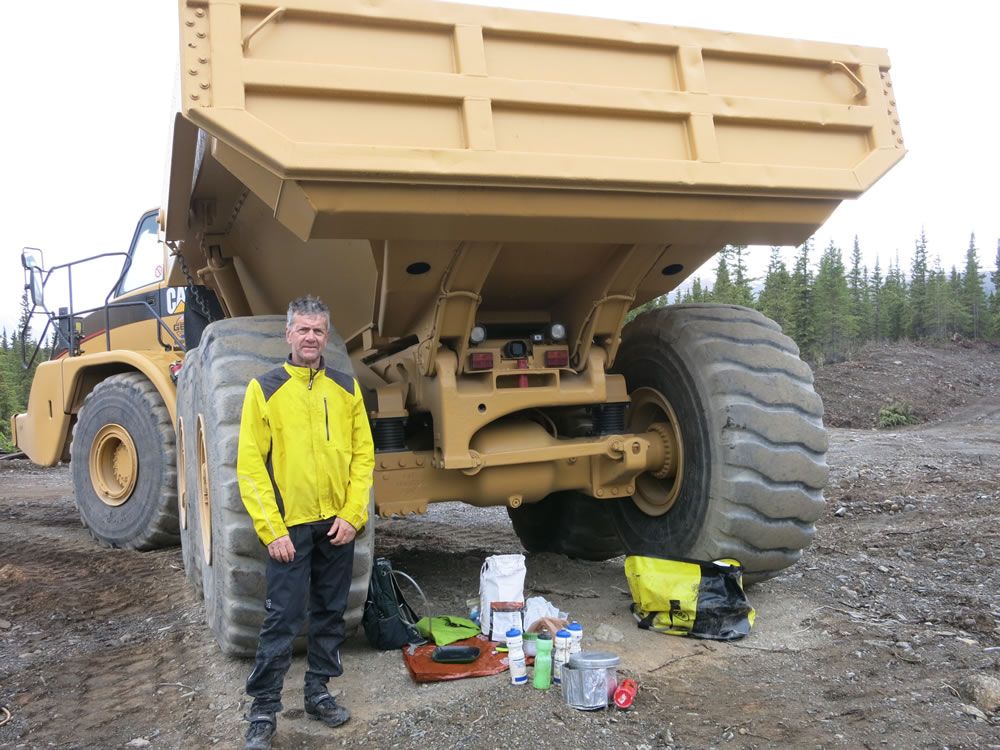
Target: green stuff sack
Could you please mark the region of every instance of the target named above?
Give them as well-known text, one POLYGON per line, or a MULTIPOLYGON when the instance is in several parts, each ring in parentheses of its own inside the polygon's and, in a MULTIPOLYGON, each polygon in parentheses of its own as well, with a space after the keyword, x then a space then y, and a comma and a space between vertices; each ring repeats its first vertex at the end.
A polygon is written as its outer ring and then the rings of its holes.
POLYGON ((735 560, 703 561, 639 556, 627 556, 625 570, 633 600, 632 610, 639 627, 667 634, 717 640, 732 640, 742 638, 749 633, 755 618, 755 611, 748 601, 742 587, 742 566, 735 560))

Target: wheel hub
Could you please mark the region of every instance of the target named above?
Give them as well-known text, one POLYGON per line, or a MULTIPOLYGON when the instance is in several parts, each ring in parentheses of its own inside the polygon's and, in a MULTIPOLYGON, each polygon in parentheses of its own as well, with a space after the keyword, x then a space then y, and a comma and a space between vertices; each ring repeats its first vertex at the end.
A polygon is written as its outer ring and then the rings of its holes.
POLYGON ((635 490, 631 500, 648 516, 661 516, 667 513, 676 501, 682 484, 683 474, 683 445, 681 432, 675 412, 667 399, 656 388, 640 387, 631 393, 631 403, 629 411, 629 429, 631 433, 653 432, 661 437, 663 448, 663 460, 657 470, 644 473, 636 477, 635 490))
POLYGON ((108 506, 115 507, 122 505, 129 499, 136 485, 139 465, 137 452, 131 436, 125 428, 117 424, 107 424, 100 429, 92 442, 89 459, 89 470, 92 485, 99 499, 108 506))

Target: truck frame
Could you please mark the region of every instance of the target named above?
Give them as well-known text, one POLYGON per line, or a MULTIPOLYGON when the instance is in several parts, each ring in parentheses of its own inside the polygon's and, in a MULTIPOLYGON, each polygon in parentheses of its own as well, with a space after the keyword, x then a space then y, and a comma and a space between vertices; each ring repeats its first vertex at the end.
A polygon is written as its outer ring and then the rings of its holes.
MULTIPOLYGON (((16 444, 40 465, 71 455, 77 504, 86 525, 101 544, 145 549, 181 540, 187 577, 203 592, 209 624, 226 653, 252 653, 261 621, 264 553, 241 503, 235 467, 240 409, 247 381, 285 358, 283 313, 290 299, 312 292, 328 302, 336 331, 325 354, 328 365, 354 373, 364 391, 377 447, 371 518, 423 513, 435 501, 506 507, 523 547, 600 561, 625 553, 738 559, 753 583, 793 565, 814 535, 828 473, 822 405, 794 342, 756 311, 724 304, 655 307, 625 324, 630 309, 668 293, 726 245, 798 245, 818 229, 842 200, 857 198, 905 154, 885 50, 417 0, 295 0, 278 7, 255 0, 180 0, 181 106, 174 119, 169 184, 164 210, 144 215, 139 229, 156 223, 167 274, 134 291, 117 284, 103 311, 52 315, 53 323, 81 331, 58 357, 39 366, 26 412, 12 419, 16 444), (111 324, 108 311, 137 297, 157 302, 131 329, 111 324), (162 335, 175 327, 183 331, 183 345, 162 335)), ((374 522, 359 537, 347 621, 359 622, 373 556, 374 522)), ((24 263, 33 299, 44 307, 41 263, 28 251, 24 263)))

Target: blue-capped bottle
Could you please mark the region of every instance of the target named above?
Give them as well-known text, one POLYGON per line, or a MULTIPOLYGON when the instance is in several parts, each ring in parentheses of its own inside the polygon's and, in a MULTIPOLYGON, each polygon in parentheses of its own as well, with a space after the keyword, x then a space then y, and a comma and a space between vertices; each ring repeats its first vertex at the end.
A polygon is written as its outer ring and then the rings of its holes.
POLYGON ((565 629, 561 629, 556 634, 554 645, 552 675, 553 682, 557 684, 561 684, 562 670, 563 665, 567 663, 569 659, 571 639, 571 634, 569 630, 565 629))
POLYGON ((508 650, 508 660, 511 679, 512 684, 517 685, 527 684, 527 672, 525 656, 523 648, 523 638, 520 630, 516 628, 512 628, 506 632, 506 643, 508 650))
POLYGON ((570 654, 577 653, 582 650, 582 645, 583 629, 581 624, 575 621, 568 624, 567 629, 571 633, 570 654))

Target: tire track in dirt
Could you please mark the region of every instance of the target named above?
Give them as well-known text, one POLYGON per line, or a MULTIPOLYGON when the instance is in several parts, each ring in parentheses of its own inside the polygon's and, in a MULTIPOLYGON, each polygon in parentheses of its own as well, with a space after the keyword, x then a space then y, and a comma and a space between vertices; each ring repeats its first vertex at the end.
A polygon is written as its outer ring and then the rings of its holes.
POLYGON ((199 747, 211 741, 197 736, 207 724, 195 721, 191 704, 210 681, 203 667, 217 657, 207 639, 192 639, 191 632, 201 630, 204 616, 202 606, 186 584, 177 548, 144 554, 129 550, 100 550, 83 527, 67 492, 69 476, 66 466, 46 472, 31 499, 2 503, 4 542, 0 547, 0 614, 8 628, 0 631, 0 702, 10 708, 13 720, 0 730, 0 746, 15 747, 14 738, 24 747, 92 748, 121 744, 111 737, 156 736, 166 726, 181 739, 189 734, 185 724, 177 725, 176 716, 188 714, 201 729, 188 740, 172 740, 170 746, 199 747))

